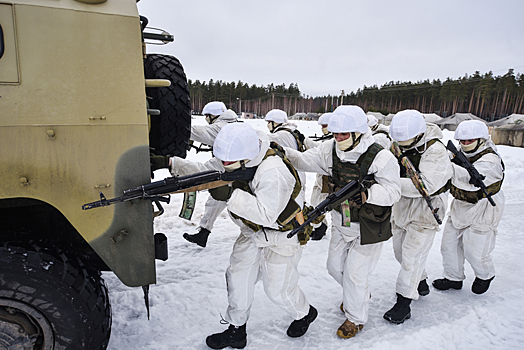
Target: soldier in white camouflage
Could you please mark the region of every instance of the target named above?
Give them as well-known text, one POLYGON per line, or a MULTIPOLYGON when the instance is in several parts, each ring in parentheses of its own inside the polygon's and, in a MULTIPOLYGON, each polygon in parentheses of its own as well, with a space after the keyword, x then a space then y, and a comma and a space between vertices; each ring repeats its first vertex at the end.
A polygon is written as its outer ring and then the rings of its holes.
POLYGON ((495 205, 490 204, 487 198, 478 187, 471 184, 472 180, 467 170, 457 164, 453 164, 454 175, 452 179, 450 192, 453 196, 449 218, 445 226, 442 238, 441 247, 444 269, 444 278, 433 281, 433 286, 440 290, 461 289, 465 278, 464 267, 465 259, 470 263, 475 275, 471 289, 474 294, 482 294, 486 292, 495 276, 495 269, 491 254, 495 246, 498 225, 503 214, 505 202, 504 194, 501 188, 504 175, 504 165, 495 145, 492 141, 485 123, 477 120, 471 120, 460 123, 455 132, 455 139, 459 141, 460 149, 478 172, 485 177, 483 181, 489 194, 495 205))

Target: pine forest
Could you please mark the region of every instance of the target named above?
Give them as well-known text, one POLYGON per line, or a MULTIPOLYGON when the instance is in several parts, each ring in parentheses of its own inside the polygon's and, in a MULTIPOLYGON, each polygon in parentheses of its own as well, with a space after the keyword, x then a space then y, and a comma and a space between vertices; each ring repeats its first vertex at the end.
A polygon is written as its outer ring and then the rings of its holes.
POLYGON ((299 113, 321 113, 333 111, 338 105, 345 104, 359 105, 366 111, 380 112, 385 115, 407 109, 416 109, 423 113, 435 113, 443 117, 447 117, 455 113, 471 113, 488 121, 496 120, 514 113, 524 114, 524 74, 515 74, 512 68, 504 76, 494 76, 492 72, 483 74, 479 72, 456 79, 448 78, 444 81, 436 80, 427 80, 416 82, 390 82, 380 86, 367 86, 347 94, 320 96, 314 97, 301 94, 297 83, 291 83, 287 88, 284 84, 263 86, 249 85, 240 81, 236 83, 210 80, 208 83, 188 80, 193 111, 198 114, 208 101, 222 101, 229 108, 239 113, 246 112, 261 116, 265 115, 269 110, 276 108, 286 111, 290 116, 299 113))

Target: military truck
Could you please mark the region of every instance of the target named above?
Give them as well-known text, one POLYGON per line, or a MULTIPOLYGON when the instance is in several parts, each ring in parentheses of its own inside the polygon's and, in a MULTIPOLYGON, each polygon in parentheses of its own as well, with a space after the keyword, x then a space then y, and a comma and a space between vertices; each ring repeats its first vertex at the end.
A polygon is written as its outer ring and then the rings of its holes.
POLYGON ((136 200, 90 211, 82 211, 82 204, 99 199, 100 192, 117 196, 127 189, 151 182, 150 154, 185 156, 190 134, 190 103, 186 77, 181 64, 175 57, 145 53, 145 42, 169 43, 174 37, 162 31, 148 30, 146 18, 139 15, 135 0, 0 0, 0 349, 106 349, 111 327, 111 312, 107 289, 100 272, 111 271, 127 286, 143 288, 146 293, 149 285, 156 282, 155 258, 167 259, 166 235, 154 232, 153 219, 162 211, 147 200, 136 200))

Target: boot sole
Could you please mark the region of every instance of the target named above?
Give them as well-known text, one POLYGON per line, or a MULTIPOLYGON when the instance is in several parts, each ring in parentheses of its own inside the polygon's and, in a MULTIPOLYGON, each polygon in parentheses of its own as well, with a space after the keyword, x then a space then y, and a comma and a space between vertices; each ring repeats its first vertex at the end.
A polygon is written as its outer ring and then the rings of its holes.
POLYGON ((340 330, 341 329, 337 330, 337 336, 341 337, 339 338, 348 339, 354 337, 357 333, 361 331, 363 327, 363 325, 358 325, 356 331, 353 333, 347 335, 347 336, 340 330))
POLYGON ((457 290, 461 290, 463 286, 462 285, 458 286, 454 285, 449 285, 446 287, 439 287, 434 284, 435 280, 432 284, 433 287, 438 290, 445 291, 451 289, 457 290))
POLYGON ((430 292, 428 289, 427 291, 419 292, 418 291, 419 296, 426 296, 430 294, 430 292))
POLYGON ((231 347, 236 349, 240 349, 244 348, 247 344, 247 339, 244 340, 240 342, 229 343, 227 344, 223 343, 217 344, 210 344, 208 339, 209 337, 206 340, 206 345, 211 348, 214 349, 223 349, 227 347, 231 347))
POLYGON ((450 287, 444 288, 439 288, 433 285, 434 288, 438 290, 445 291, 451 289, 457 290, 461 290, 462 288, 462 286, 458 287, 448 286, 450 287))
POLYGON ((189 242, 197 245, 203 248, 205 248, 207 243, 207 242, 202 245, 202 244, 193 240, 193 238, 191 238, 188 234, 184 234, 183 237, 185 239, 189 242))
POLYGON ((286 333, 289 337, 293 338, 297 338, 302 336, 306 333, 309 328, 309 325, 317 318, 318 314, 318 310, 314 309, 315 311, 313 315, 310 318, 306 319, 307 323, 307 325, 304 331, 300 333, 290 334, 289 329, 289 327, 286 333))
POLYGON ((386 320, 394 324, 400 324, 407 320, 411 318, 411 312, 410 312, 401 320, 394 320, 389 318, 385 315, 383 316, 385 320, 386 320))

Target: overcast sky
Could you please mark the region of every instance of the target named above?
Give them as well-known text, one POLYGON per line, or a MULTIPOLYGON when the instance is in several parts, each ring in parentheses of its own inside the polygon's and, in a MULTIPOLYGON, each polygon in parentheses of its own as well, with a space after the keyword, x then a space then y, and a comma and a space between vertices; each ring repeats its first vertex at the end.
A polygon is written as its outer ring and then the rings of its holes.
POLYGON ((148 51, 173 55, 182 62, 188 79, 204 81, 215 80, 242 82, 259 85, 297 83, 302 93, 310 96, 339 95, 342 89, 348 93, 364 86, 381 85, 390 81, 411 81, 456 78, 479 71, 484 74, 492 70, 495 75, 504 75, 510 67, 520 73, 524 72, 524 0, 261 0, 193 0, 187 1, 165 0, 141 0, 138 5, 140 13, 149 19, 149 26, 164 29, 175 36, 175 42, 164 46, 148 46, 148 51))

